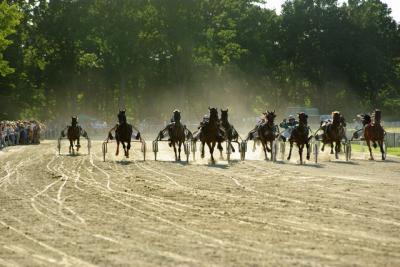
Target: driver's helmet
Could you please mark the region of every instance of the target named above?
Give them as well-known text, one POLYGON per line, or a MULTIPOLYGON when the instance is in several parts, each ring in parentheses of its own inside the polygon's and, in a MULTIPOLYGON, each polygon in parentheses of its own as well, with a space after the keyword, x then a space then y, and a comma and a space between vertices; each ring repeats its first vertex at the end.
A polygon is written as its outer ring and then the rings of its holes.
POLYGON ((289 118, 289 122, 294 122, 295 121, 295 117, 293 115, 289 115, 288 120, 289 118))

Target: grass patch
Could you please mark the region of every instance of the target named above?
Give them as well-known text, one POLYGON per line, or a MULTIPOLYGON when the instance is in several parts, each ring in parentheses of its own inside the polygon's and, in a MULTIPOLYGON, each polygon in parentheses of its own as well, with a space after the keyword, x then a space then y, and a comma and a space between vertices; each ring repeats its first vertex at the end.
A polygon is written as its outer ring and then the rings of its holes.
MULTIPOLYGON (((364 153, 368 153, 368 146, 365 144, 362 146, 360 144, 356 144, 352 143, 351 147, 353 152, 362 152, 362 148, 363 146, 364 153)), ((387 154, 389 155, 396 156, 400 157, 400 147, 388 147, 387 150, 387 154)), ((375 150, 372 146, 373 150, 373 153, 380 153, 380 150, 378 146, 375 150)))

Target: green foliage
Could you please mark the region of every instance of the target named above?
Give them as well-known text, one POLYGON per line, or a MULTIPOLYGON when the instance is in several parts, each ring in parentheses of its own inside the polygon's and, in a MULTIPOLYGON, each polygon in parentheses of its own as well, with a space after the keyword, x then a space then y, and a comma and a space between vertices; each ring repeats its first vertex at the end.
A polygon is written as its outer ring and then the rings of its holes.
POLYGON ((4 60, 3 53, 7 47, 13 43, 10 39, 7 39, 7 37, 15 32, 15 27, 19 24, 22 14, 18 10, 16 5, 10 5, 4 0, 0 5, 0 75, 5 76, 14 72, 13 68, 9 67, 8 61, 4 60))
POLYGON ((112 120, 118 107, 125 107, 138 118, 153 117, 166 119, 173 108, 177 107, 197 118, 202 115, 208 105, 231 106, 243 113, 256 114, 268 107, 281 112, 289 105, 317 107, 324 113, 336 108, 350 115, 377 107, 395 116, 400 114, 400 27, 391 17, 389 8, 378 0, 351 0, 340 6, 336 0, 287 0, 280 15, 259 5, 262 1, 240 0, 161 0, 141 1, 123 0, 119 1, 99 0, 75 1, 36 0, 32 1, 12 0, 0 3, 0 72, 4 77, 0 77, 0 118, 34 117, 48 119, 82 112, 112 120))

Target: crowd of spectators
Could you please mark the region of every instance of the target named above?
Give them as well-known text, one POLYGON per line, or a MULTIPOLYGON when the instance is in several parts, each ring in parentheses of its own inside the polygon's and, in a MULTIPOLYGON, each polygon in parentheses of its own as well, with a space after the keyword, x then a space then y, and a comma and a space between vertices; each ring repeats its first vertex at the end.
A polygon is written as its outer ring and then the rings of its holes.
POLYGON ((40 143, 40 132, 44 129, 44 125, 39 122, 34 120, 28 121, 18 120, 20 121, 0 121, 0 149, 9 146, 21 145, 36 144, 40 143))

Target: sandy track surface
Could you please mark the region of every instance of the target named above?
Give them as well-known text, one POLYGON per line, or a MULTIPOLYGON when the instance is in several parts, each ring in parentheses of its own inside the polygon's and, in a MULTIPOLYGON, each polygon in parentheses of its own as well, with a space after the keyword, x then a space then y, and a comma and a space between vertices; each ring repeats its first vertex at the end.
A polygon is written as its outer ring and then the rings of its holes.
MULTIPOLYGON (((188 165, 172 162, 142 161, 141 155, 135 154, 127 161, 118 161, 111 155, 115 147, 109 146, 108 162, 102 162, 101 143, 94 141, 91 155, 68 156, 56 154, 54 142, 45 142, 38 146, 16 147, 0 153, 0 266, 112 266, 285 266, 289 265, 310 266, 400 266, 400 162, 394 159, 385 162, 358 160, 347 163, 340 161, 323 161, 318 166, 309 163, 301 167, 294 162, 276 163, 252 160, 243 162, 235 161, 229 167, 224 161, 210 167, 205 160, 188 165)), ((161 159, 171 159, 172 154, 163 152, 161 159)))

